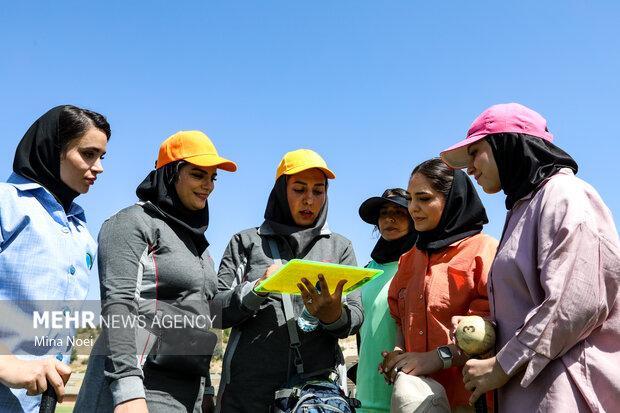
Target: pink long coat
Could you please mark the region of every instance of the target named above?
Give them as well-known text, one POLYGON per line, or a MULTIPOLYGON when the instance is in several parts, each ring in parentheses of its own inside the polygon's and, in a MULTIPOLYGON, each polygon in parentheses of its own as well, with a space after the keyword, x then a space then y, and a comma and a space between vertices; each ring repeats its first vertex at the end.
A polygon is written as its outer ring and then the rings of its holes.
POLYGON ((517 202, 508 214, 503 236, 488 281, 491 313, 498 323, 497 356, 499 363, 507 373, 518 372, 498 392, 496 412, 620 412, 620 315, 618 297, 620 278, 620 243, 611 213, 593 188, 573 175, 572 171, 563 169, 545 182, 535 191, 517 202))

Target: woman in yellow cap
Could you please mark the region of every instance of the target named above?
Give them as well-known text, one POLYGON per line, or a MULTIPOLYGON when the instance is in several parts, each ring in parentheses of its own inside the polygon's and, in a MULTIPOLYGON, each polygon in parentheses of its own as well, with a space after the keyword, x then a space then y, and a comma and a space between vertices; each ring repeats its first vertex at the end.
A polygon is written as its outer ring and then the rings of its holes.
MULTIPOLYGON (((136 192, 140 202, 122 210, 104 222, 99 235, 99 271, 102 302, 102 316, 109 324, 95 345, 91 357, 84 382, 74 410, 80 412, 191 412, 203 397, 204 377, 208 378, 209 359, 189 355, 192 349, 183 345, 196 341, 204 348, 214 344, 213 333, 205 332, 201 335, 194 329, 184 329, 177 337, 165 322, 181 315, 194 322, 191 326, 205 327, 204 312, 208 310, 206 300, 214 296, 217 288, 214 264, 207 249, 208 243, 204 234, 209 222, 207 199, 213 190, 218 170, 236 171, 236 164, 220 157, 208 137, 199 131, 184 131, 171 136, 161 145, 156 166, 138 187, 136 192), (111 316, 125 321, 133 316, 138 316, 134 328, 116 328, 110 321, 111 316), (167 352, 163 350, 175 345, 179 345, 167 352)), ((211 355, 213 347, 200 350, 211 355)))
POLYGON ((232 329, 225 355, 216 412, 268 412, 274 404, 275 392, 283 386, 301 382, 311 377, 325 380, 338 364, 341 355, 337 340, 356 333, 364 319, 359 290, 342 298, 343 280, 336 285, 327 285, 324 279, 319 282, 320 291, 304 279, 300 284, 301 296, 256 293, 253 288, 269 276, 278 268, 273 261, 287 262, 294 258, 348 265, 357 265, 351 241, 328 229, 326 221, 328 179, 336 178, 322 158, 311 150, 301 149, 285 154, 277 170, 275 184, 271 192, 264 215, 265 220, 260 227, 247 229, 234 235, 223 256, 218 274, 219 282, 217 299, 222 305, 224 326, 232 329), (286 319, 291 310, 297 318, 305 307, 308 313, 319 319, 315 328, 304 323, 300 329, 286 319), (292 327, 299 340, 299 346, 290 346, 293 340, 287 325, 292 327), (291 303, 291 309, 284 309, 291 303))

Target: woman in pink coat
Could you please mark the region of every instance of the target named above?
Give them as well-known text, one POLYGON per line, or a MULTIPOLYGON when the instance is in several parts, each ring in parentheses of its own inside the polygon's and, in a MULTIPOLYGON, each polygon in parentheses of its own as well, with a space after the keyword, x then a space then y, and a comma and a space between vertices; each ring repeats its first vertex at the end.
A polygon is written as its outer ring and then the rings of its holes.
POLYGON ((577 164, 568 154, 552 143, 553 135, 547 131, 545 118, 520 104, 511 103, 491 106, 474 121, 465 140, 442 152, 440 157, 452 168, 464 168, 487 193, 505 192, 508 213, 501 240, 488 280, 491 314, 497 324, 496 356, 484 360, 469 360, 463 370, 465 387, 473 391, 472 402, 484 392, 497 388, 496 412, 604 412, 619 411, 620 389, 620 312, 618 308, 618 293, 620 282, 620 243, 611 213, 593 188, 575 176, 577 164))

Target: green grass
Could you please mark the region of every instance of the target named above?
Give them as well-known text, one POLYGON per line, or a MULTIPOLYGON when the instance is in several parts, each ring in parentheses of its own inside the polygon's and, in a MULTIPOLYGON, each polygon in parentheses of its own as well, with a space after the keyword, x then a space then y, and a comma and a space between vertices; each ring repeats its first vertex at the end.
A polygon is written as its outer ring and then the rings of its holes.
POLYGON ((70 405, 64 406, 62 404, 58 404, 56 409, 56 413, 72 413, 73 411, 73 405, 69 406, 70 405))

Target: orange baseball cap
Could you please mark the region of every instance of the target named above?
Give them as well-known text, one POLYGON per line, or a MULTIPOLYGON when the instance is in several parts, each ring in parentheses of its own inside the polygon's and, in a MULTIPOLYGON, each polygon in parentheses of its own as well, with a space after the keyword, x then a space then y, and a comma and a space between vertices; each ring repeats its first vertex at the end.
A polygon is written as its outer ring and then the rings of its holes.
POLYGON ((324 160, 314 151, 307 149, 299 149, 294 151, 286 153, 278 166, 276 176, 276 181, 282 175, 292 175, 313 168, 317 168, 323 171, 328 179, 334 179, 335 175, 327 166, 324 160))
POLYGON ((199 131, 180 131, 166 139, 160 147, 159 154, 156 165, 156 170, 173 161, 184 160, 195 165, 205 167, 216 166, 220 169, 232 172, 236 171, 237 167, 235 163, 219 156, 211 140, 203 133, 199 131))

